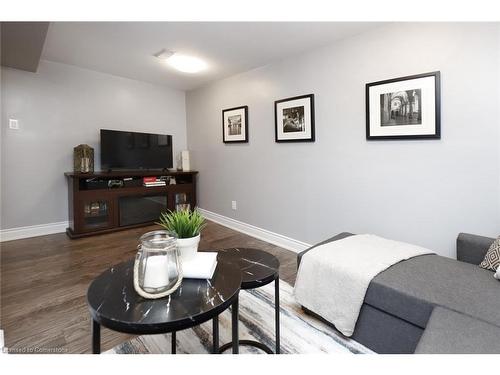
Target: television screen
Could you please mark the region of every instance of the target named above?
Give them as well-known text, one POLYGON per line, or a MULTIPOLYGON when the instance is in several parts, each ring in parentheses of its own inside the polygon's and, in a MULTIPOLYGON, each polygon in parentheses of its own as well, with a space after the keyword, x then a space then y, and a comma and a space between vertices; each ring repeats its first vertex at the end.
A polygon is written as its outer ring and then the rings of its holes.
POLYGON ((172 135, 155 134, 120 131, 101 129, 100 133, 101 143, 101 170, 120 169, 161 169, 172 168, 173 164, 172 135))

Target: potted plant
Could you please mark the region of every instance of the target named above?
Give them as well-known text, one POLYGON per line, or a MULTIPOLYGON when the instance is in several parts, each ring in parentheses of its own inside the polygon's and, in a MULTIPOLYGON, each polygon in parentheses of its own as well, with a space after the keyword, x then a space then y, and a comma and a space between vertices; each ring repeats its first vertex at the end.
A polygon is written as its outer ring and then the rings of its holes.
POLYGON ((182 260, 186 260, 196 254, 200 240, 200 232, 205 226, 205 218, 196 210, 185 209, 185 210, 165 212, 161 214, 159 225, 172 234, 177 238, 177 244, 180 256, 182 260))

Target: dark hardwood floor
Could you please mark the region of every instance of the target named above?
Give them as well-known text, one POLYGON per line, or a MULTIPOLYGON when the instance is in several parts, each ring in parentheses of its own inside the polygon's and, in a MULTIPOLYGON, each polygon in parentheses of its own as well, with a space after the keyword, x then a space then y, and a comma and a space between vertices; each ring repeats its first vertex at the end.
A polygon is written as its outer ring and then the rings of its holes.
MULTIPOLYGON (((71 240, 63 233, 1 243, 1 277, 0 328, 4 330, 6 348, 39 352, 90 353, 90 342, 91 336, 89 315, 86 304, 86 291, 89 284, 96 276, 114 264, 127 260, 135 255, 138 238, 144 233, 158 228, 151 226, 86 238, 71 240)), ((296 275, 296 254, 292 252, 208 221, 199 246, 203 250, 236 247, 251 247, 264 250, 277 256, 281 263, 280 278, 293 285, 296 275)), ((107 350, 133 336, 102 329, 102 351, 107 350)))

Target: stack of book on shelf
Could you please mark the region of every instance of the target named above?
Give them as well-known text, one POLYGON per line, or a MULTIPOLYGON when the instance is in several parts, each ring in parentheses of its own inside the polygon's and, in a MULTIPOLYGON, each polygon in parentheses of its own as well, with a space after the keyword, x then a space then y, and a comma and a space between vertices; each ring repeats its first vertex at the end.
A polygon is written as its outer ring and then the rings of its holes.
POLYGON ((147 187, 166 186, 166 181, 162 179, 155 177, 143 177, 143 186, 147 187))

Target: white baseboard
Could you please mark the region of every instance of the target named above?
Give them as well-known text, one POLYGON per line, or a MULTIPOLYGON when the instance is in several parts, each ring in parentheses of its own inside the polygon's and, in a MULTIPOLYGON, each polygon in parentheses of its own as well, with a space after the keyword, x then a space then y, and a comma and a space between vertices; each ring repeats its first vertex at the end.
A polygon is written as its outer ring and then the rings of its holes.
MULTIPOLYGON (((300 252, 312 246, 311 245, 268 230, 251 225, 213 212, 201 208, 197 208, 204 217, 219 224, 248 235, 294 252, 300 252)), ((0 230, 0 242, 3 242, 57 233, 63 233, 69 225, 68 221, 23 227, 0 230)))
POLYGON ((66 222, 61 222, 45 224, 23 227, 0 230, 0 242, 4 242, 9 241, 20 239, 33 237, 65 232, 69 224, 67 220, 66 222))
POLYGON ((201 208, 197 208, 202 215, 207 219, 232 229, 250 236, 270 243, 283 248, 297 253, 307 249, 312 246, 311 245, 270 231, 218 214, 201 208))

